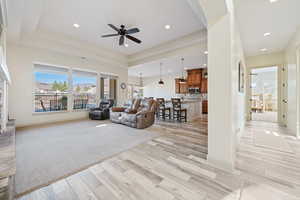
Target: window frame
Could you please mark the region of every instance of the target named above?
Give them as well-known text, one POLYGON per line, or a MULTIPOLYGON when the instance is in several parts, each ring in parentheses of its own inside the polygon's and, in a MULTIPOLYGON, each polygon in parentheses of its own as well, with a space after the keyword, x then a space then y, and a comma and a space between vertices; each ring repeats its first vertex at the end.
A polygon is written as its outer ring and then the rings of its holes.
POLYGON ((74 111, 72 112, 77 112, 90 110, 90 108, 78 109, 74 109, 74 94, 75 94, 73 89, 73 77, 74 71, 86 73, 94 74, 96 78, 96 98, 96 108, 99 103, 100 90, 100 86, 101 87, 99 83, 99 73, 95 71, 89 70, 78 68, 71 68, 70 73, 71 73, 70 77, 71 87, 69 88, 71 92, 70 92, 72 96, 70 100, 71 101, 70 106, 70 110, 74 111))
POLYGON ((65 113, 69 112, 69 101, 70 97, 69 84, 70 84, 69 79, 69 72, 71 68, 69 67, 64 66, 60 66, 52 64, 45 63, 39 62, 35 62, 33 63, 32 74, 32 113, 35 115, 45 114, 60 113, 65 113), (68 93, 65 95, 68 97, 67 104, 67 110, 52 111, 38 112, 35 111, 35 80, 36 82, 35 76, 35 72, 38 71, 35 66, 37 65, 41 65, 53 67, 58 68, 65 69, 66 71, 68 81, 68 93))
POLYGON ((32 67, 32 99, 32 114, 34 115, 55 114, 59 113, 80 112, 86 112, 90 109, 89 108, 83 109, 73 109, 74 104, 73 81, 73 71, 79 71, 83 72, 92 73, 96 75, 96 105, 97 107, 101 99, 101 79, 103 76, 107 77, 111 79, 112 78, 116 80, 116 99, 118 98, 118 94, 119 90, 118 85, 119 76, 114 74, 103 72, 94 71, 92 70, 79 68, 75 67, 71 67, 60 65, 51 64, 42 62, 33 62, 32 67), (35 65, 41 65, 59 68, 65 69, 67 71, 66 73, 68 77, 68 89, 67 98, 68 96, 67 105, 67 110, 55 111, 36 112, 35 109, 35 80, 36 82, 35 75, 36 69, 35 65))

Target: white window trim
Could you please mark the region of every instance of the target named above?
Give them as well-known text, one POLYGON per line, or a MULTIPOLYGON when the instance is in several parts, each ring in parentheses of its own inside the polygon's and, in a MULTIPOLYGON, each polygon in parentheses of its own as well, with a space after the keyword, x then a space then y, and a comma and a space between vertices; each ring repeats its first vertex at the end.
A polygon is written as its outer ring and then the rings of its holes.
MULTIPOLYGON (((51 66, 59 68, 62 68, 67 70, 70 71, 71 69, 70 67, 62 66, 51 64, 40 62, 33 62, 32 69, 32 114, 35 115, 45 114, 60 113, 65 113, 69 112, 69 89, 67 94, 68 98, 68 107, 66 111, 53 111, 39 112, 35 112, 35 77, 34 72, 36 72, 35 67, 35 65, 44 65, 51 66)), ((69 73, 68 71, 67 73, 69 73)), ((69 85, 69 82, 68 83, 69 85)))
MULTIPOLYGON (((74 104, 73 97, 73 70, 85 72, 94 73, 96 76, 96 95, 97 105, 99 104, 101 96, 100 92, 101 88, 100 88, 101 83, 100 79, 104 76, 107 77, 111 77, 117 80, 117 84, 118 83, 119 77, 118 75, 112 73, 104 72, 99 72, 87 69, 84 69, 76 67, 71 67, 60 65, 51 64, 43 62, 33 62, 32 65, 32 114, 35 115, 60 114, 59 113, 81 112, 87 112, 90 110, 88 109, 73 109, 73 102, 74 104), (51 66, 59 68, 63 68, 67 70, 68 78, 68 95, 67 93, 68 99, 68 103, 67 110, 65 111, 55 111, 39 112, 35 112, 35 78, 34 74, 35 70, 35 65, 44 65, 51 66)), ((118 95, 118 87, 116 87, 116 92, 118 95)))
POLYGON ((74 102, 73 87, 73 71, 78 71, 90 73, 95 74, 96 78, 96 107, 99 103, 100 91, 100 74, 102 74, 95 71, 86 69, 76 68, 72 67, 70 71, 71 71, 71 73, 70 77, 72 77, 71 80, 70 84, 72 85, 71 87, 70 94, 72 95, 71 100, 72 101, 70 105, 72 106, 71 108, 70 106, 70 111, 76 112, 85 111, 89 111, 89 108, 81 109, 74 109, 73 106, 74 102))

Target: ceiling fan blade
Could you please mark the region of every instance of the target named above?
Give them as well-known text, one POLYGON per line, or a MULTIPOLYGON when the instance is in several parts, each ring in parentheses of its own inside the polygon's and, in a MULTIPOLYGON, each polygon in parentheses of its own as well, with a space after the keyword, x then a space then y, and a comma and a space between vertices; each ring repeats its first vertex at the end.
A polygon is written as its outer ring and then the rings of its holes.
POLYGON ((126 30, 126 34, 133 34, 141 31, 137 28, 131 28, 133 29, 126 30))
POLYGON ((110 34, 106 35, 102 35, 101 37, 106 38, 104 37, 109 37, 118 36, 120 34, 110 34))
POLYGON ((135 42, 140 44, 142 41, 132 36, 128 35, 126 35, 127 38, 135 42))
POLYGON ((109 26, 113 29, 119 33, 120 30, 115 26, 112 24, 108 24, 108 26, 109 26))
POLYGON ((119 40, 119 44, 121 47, 124 43, 124 36, 122 35, 119 40))

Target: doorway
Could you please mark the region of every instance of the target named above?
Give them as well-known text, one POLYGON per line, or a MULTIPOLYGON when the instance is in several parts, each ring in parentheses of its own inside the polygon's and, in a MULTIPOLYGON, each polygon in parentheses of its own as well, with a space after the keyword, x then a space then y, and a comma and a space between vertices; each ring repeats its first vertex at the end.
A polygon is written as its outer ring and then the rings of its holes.
POLYGON ((279 79, 278 66, 270 66, 272 67, 255 68, 251 70, 251 109, 250 107, 251 113, 251 120, 256 121, 274 122, 274 123, 278 122, 278 118, 279 104, 278 102, 279 98, 278 85, 279 79))

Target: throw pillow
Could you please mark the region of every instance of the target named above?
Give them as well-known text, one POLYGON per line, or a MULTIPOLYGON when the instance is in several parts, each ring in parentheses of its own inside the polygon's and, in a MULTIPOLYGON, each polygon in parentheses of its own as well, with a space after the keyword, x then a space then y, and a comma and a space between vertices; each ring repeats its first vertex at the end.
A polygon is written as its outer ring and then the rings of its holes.
POLYGON ((129 108, 125 110, 126 113, 131 114, 136 114, 137 112, 137 110, 135 109, 131 109, 129 108))
POLYGON ((125 110, 125 108, 119 107, 113 107, 112 110, 112 112, 124 112, 125 110))

